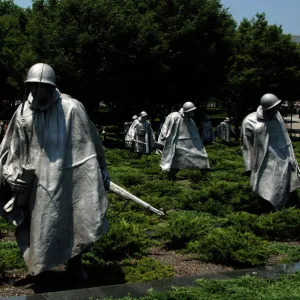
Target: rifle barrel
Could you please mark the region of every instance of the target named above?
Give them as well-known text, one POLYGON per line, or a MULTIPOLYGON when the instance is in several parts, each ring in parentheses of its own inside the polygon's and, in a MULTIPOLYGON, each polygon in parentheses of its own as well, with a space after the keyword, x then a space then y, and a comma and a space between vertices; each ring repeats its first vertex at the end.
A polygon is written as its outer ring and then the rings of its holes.
POLYGON ((111 181, 110 180, 110 185, 109 190, 124 198, 128 200, 131 200, 142 206, 159 215, 162 216, 164 215, 164 212, 153 207, 148 203, 144 201, 117 185, 111 181))

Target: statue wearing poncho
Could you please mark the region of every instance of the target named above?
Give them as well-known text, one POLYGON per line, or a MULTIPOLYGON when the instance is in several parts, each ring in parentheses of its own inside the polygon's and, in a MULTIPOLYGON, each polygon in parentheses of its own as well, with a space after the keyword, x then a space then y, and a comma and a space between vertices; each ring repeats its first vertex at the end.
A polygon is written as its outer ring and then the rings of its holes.
POLYGON ((232 130, 232 129, 231 125, 230 120, 231 119, 227 118, 225 120, 220 123, 217 127, 217 135, 220 140, 221 138, 221 141, 226 141, 224 142, 230 143, 231 139, 231 135, 236 133, 232 130))
POLYGON ((208 116, 204 116, 201 120, 200 125, 201 130, 200 130, 202 138, 203 143, 212 143, 215 141, 215 137, 212 125, 210 120, 208 116))
POLYGON ((161 130, 158 142, 164 144, 161 162, 161 166, 162 170, 167 171, 174 169, 209 169, 210 167, 207 154, 196 126, 194 122, 191 118, 186 116, 182 108, 179 112, 175 112, 168 115, 161 130))
POLYGON ((269 202, 277 209, 281 207, 288 201, 291 192, 300 187, 300 182, 298 176, 298 165, 294 155, 293 147, 283 120, 280 113, 275 109, 274 115, 267 115, 260 105, 256 112, 249 114, 244 120, 242 124, 241 135, 242 147, 244 163, 246 172, 251 172, 251 177, 250 182, 253 192, 269 202))
POLYGON ((7 180, 15 180, 18 176, 22 165, 30 166, 35 169, 35 179, 30 189, 28 206, 22 207, 15 205, 13 211, 7 214, 2 209, 5 203, 0 197, 0 214, 17 225, 16 234, 17 241, 29 270, 32 274, 37 274, 58 265, 88 249, 100 236, 108 231, 108 224, 106 219, 107 201, 101 168, 106 169, 103 147, 95 126, 90 121, 82 104, 69 96, 61 93, 56 89, 53 94, 52 100, 44 107, 36 107, 30 93, 22 112, 22 104, 17 110, 11 120, 7 131, 0 148, 1 160, 1 174, 2 184, 7 180))
POLYGON ((153 130, 149 121, 146 120, 147 114, 146 112, 141 112, 141 114, 139 118, 134 120, 129 129, 126 135, 125 140, 125 144, 133 146, 134 151, 141 154, 150 154, 155 143, 153 130))

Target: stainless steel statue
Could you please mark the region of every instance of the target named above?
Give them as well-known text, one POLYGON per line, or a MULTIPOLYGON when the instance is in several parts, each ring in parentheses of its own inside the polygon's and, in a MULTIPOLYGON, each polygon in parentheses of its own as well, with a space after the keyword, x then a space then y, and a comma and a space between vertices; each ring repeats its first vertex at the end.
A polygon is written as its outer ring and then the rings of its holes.
POLYGON ((256 111, 248 115, 242 123, 241 134, 242 147, 245 170, 247 173, 251 173, 250 183, 254 192, 261 197, 269 202, 277 209, 283 206, 288 200, 291 192, 300 187, 300 182, 298 176, 298 165, 294 155, 292 144, 282 117, 278 110, 278 106, 281 101, 274 94, 265 94, 261 99, 261 104, 256 111))
POLYGON ((161 162, 161 167, 163 171, 168 171, 168 179, 173 180, 180 169, 209 169, 210 167, 207 154, 195 123, 191 118, 194 114, 196 108, 194 104, 190 102, 186 102, 180 110, 179 112, 174 112, 168 115, 161 130, 158 142, 159 143, 164 145, 161 162))
POLYGON ((151 126, 150 122, 146 120, 148 115, 145 111, 142 111, 139 118, 134 121, 133 122, 130 127, 126 136, 125 141, 127 145, 129 144, 133 146, 133 150, 138 153, 143 154, 150 154, 154 145, 155 141, 154 140, 154 133, 151 126))
POLYGON ((137 119, 138 119, 138 116, 136 115, 135 114, 132 118, 132 122, 125 122, 124 125, 124 131, 125 143, 125 147, 131 148, 130 147, 132 146, 131 143, 130 139, 128 139, 127 134, 128 136, 128 132, 133 122, 137 119))
POLYGON ((218 125, 217 130, 217 137, 223 141, 227 142, 228 144, 231 140, 232 133, 233 134, 235 134, 231 126, 231 121, 228 117, 218 125))
POLYGON ((209 116, 205 115, 200 119, 200 133, 204 144, 209 144, 214 142, 215 140, 215 136, 214 132, 209 116))
POLYGON ((69 260, 68 271, 81 279, 87 279, 81 264, 81 253, 87 250, 100 237, 108 231, 108 223, 106 217, 107 206, 106 189, 110 181, 105 159, 103 147, 95 126, 90 120, 82 104, 70 96, 61 93, 56 87, 54 70, 48 64, 40 63, 32 66, 29 71, 25 83, 27 88, 30 92, 26 101, 21 104, 13 116, 0 147, 1 194, 0 201, 0 215, 17 225, 16 234, 17 241, 29 271, 35 275, 47 270, 69 260), (14 196, 10 203, 6 203, 3 195, 8 185, 14 196))

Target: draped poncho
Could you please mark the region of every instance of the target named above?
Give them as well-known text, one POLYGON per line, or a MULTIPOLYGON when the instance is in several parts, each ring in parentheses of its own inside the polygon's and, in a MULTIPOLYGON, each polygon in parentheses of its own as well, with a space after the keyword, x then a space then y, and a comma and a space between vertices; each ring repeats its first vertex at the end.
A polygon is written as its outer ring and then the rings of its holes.
POLYGON ((256 112, 249 114, 242 123, 241 134, 243 157, 245 167, 245 171, 251 171, 251 177, 250 182, 253 192, 271 203, 276 208, 282 207, 288 200, 291 192, 300 187, 300 183, 297 170, 298 165, 294 155, 293 147, 283 120, 281 115, 278 111, 274 118, 268 120, 264 115, 260 105, 256 112))
POLYGON ((161 165, 162 170, 167 171, 171 169, 206 169, 210 168, 207 154, 194 121, 190 118, 185 118, 181 108, 180 112, 175 112, 168 115, 161 130, 158 142, 164 144, 164 147, 161 160, 161 165))
POLYGON ((212 125, 209 119, 207 118, 203 118, 201 121, 200 126, 201 124, 201 134, 203 143, 211 143, 215 141, 215 137, 212 125))
POLYGON ((30 166, 35 169, 35 179, 30 189, 29 204, 24 207, 15 206, 11 213, 3 212, 4 200, 0 198, 0 214, 17 225, 16 238, 27 266, 30 272, 36 274, 56 266, 88 249, 100 236, 108 231, 108 224, 106 219, 107 201, 101 170, 106 165, 102 143, 95 127, 89 119, 83 106, 80 102, 56 90, 52 100, 43 110, 36 109, 31 97, 25 102, 23 114, 21 105, 17 110, 11 120, 8 129, 0 147, 1 165, 0 165, 2 188, 7 178, 17 179, 22 166, 30 166))
POLYGON ((154 135, 153 130, 149 121, 145 120, 141 120, 141 118, 138 118, 132 123, 127 133, 125 139, 126 144, 134 142, 133 143, 134 147, 134 151, 138 153, 149 154, 150 154, 154 145, 155 140, 154 139, 154 135))

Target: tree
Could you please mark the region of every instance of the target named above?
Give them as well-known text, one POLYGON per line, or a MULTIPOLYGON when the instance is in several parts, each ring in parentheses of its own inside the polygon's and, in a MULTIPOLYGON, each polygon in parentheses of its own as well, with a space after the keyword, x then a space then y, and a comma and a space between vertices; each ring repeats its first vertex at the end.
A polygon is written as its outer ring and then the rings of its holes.
POLYGON ((5 99, 11 101, 11 111, 7 112, 5 118, 10 118, 11 115, 14 109, 13 105, 15 98, 21 98, 23 87, 24 74, 26 67, 26 61, 32 54, 28 46, 27 39, 25 34, 27 21, 26 12, 21 8, 15 5, 12 1, 5 0, 0 2, 0 81, 2 82, 1 89, 1 100, 5 99))
POLYGON ((27 30, 30 34, 29 41, 39 60, 48 62, 53 65, 60 79, 59 86, 84 102, 87 108, 92 110, 101 100, 116 102, 122 115, 136 106, 136 113, 143 108, 147 110, 165 103, 178 103, 193 100, 197 97, 202 101, 212 95, 218 94, 220 85, 224 82, 226 61, 231 54, 231 37, 234 33, 235 23, 229 13, 222 6, 219 0, 109 0, 65 0, 57 1, 35 0, 29 13, 27 30))
POLYGON ((290 35, 283 34, 281 26, 269 25, 264 14, 258 14, 250 20, 244 19, 238 28, 234 38, 235 52, 233 56, 229 59, 228 70, 228 78, 227 83, 224 88, 225 95, 228 105, 234 108, 236 115, 242 120, 246 113, 246 108, 256 109, 262 95, 269 92, 275 94, 284 100, 295 100, 297 95, 299 95, 298 82, 300 78, 300 57, 299 46, 291 40, 290 35))

